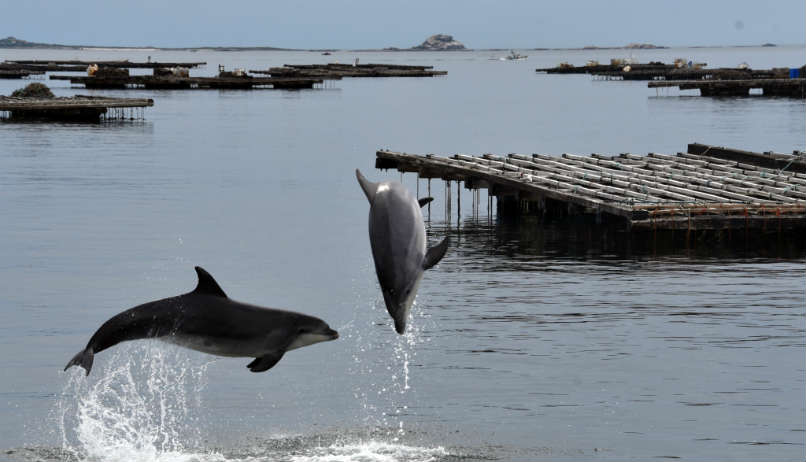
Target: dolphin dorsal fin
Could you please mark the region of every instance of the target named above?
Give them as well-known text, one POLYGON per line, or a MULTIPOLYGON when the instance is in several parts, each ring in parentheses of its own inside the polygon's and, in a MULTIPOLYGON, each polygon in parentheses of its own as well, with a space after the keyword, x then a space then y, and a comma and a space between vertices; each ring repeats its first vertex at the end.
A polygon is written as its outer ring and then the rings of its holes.
POLYGON ((434 200, 433 197, 426 197, 418 199, 419 206, 422 208, 423 207, 429 203, 434 200))
POLYGON ((359 169, 356 169, 356 175, 357 179, 369 202, 372 203, 374 199, 376 193, 377 187, 377 183, 371 182, 365 178, 362 174, 359 169))
POLYGON ((449 241, 449 237, 445 237, 443 241, 434 247, 428 248, 423 262, 423 269, 428 270, 439 262, 444 256, 447 250, 449 241))
POLYGON ((207 271, 197 265, 195 268, 198 276, 198 283, 196 288, 194 289, 194 293, 211 295, 226 298, 228 297, 211 275, 207 271))

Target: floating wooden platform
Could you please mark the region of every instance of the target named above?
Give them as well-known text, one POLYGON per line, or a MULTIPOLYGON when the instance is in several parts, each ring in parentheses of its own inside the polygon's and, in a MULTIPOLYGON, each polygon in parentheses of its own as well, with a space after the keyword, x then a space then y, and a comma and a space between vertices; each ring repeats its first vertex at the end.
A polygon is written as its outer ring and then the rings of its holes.
POLYGON ((40 75, 44 74, 44 71, 15 70, 9 70, 0 68, 0 79, 19 79, 27 77, 33 75, 40 75))
POLYGON ((249 72, 255 74, 266 74, 276 77, 313 77, 331 80, 346 77, 430 77, 442 75, 446 75, 448 71, 437 71, 431 66, 400 65, 388 64, 361 64, 354 66, 350 64, 331 63, 327 64, 316 64, 304 65, 286 64, 282 67, 276 67, 265 70, 250 70, 249 72))
POLYGON ((692 68, 686 67, 678 68, 672 64, 654 63, 650 64, 629 64, 630 70, 624 71, 625 65, 606 65, 563 67, 536 69, 536 72, 543 72, 551 74, 589 74, 598 79, 615 80, 688 80, 703 79, 726 80, 775 79, 789 77, 789 68, 758 69, 742 68, 692 68))
POLYGON ((790 79, 786 78, 778 79, 721 80, 696 80, 658 81, 648 82, 648 88, 677 87, 681 90, 696 89, 700 90, 701 96, 749 96, 751 89, 761 89, 764 96, 782 96, 796 98, 806 98, 806 79, 802 78, 790 79))
POLYGON ((730 68, 708 69, 683 68, 660 71, 646 70, 631 70, 628 72, 622 70, 610 72, 599 72, 591 74, 597 79, 618 80, 637 80, 641 81, 652 80, 674 80, 697 79, 730 80, 755 79, 782 78, 788 78, 788 69, 753 70, 749 69, 730 68))
POLYGON ((72 69, 85 70, 89 66, 94 64, 100 67, 121 68, 144 68, 148 69, 177 67, 194 68, 206 65, 206 62, 133 62, 127 60, 113 61, 92 61, 70 60, 16 60, 12 61, 6 61, 2 64, 14 65, 46 67, 48 71, 56 71, 63 70, 65 66, 72 66, 71 71, 72 69))
POLYGON ((58 80, 68 80, 73 84, 81 84, 90 89, 133 89, 137 88, 156 89, 259 89, 263 88, 284 89, 291 89, 312 88, 316 84, 322 83, 323 79, 305 78, 288 78, 280 77, 264 78, 242 77, 182 77, 143 75, 104 77, 78 76, 63 76, 51 75, 49 79, 58 80))
POLYGON ((487 188, 489 195, 496 197, 498 216, 535 215, 546 218, 592 218, 598 223, 607 220, 630 230, 728 230, 732 229, 793 231, 806 229, 806 158, 802 153, 790 155, 761 154, 696 144, 689 145, 688 153, 673 155, 651 153, 645 156, 626 154, 616 156, 564 154, 560 157, 537 154, 500 156, 489 154, 473 156, 459 154, 448 157, 409 154, 382 150, 376 153, 376 168, 418 173, 419 178, 437 178, 449 182, 463 182, 467 189, 487 188), (784 169, 769 168, 763 165, 780 165, 785 162, 784 169))
POLYGON ((102 118, 107 120, 120 119, 139 119, 144 118, 142 108, 153 106, 153 99, 141 99, 115 98, 91 96, 80 96, 61 98, 19 98, 0 96, 0 117, 16 120, 47 120, 98 121, 102 118))
MULTIPOLYGON (((559 66, 547 68, 537 68, 536 72, 552 74, 592 74, 610 72, 621 72, 627 63, 617 65, 607 64, 603 64, 579 66, 559 66)), ((675 69, 675 65, 656 62, 654 63, 637 63, 629 64, 634 71, 648 71, 663 72, 675 69)))
POLYGON ((28 71, 41 73, 48 72, 86 72, 88 66, 62 66, 53 64, 49 65, 20 64, 15 62, 7 61, 0 63, 0 70, 17 71, 28 71))

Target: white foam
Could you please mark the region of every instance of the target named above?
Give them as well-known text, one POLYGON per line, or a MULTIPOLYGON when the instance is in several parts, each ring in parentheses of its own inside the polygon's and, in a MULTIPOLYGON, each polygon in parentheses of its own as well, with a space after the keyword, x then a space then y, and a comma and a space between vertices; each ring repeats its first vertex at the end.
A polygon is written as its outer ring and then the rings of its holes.
POLYGON ((414 462, 428 462, 433 461, 448 454, 443 447, 431 448, 425 448, 374 441, 356 444, 339 444, 321 448, 312 448, 308 453, 291 457, 291 462, 395 462, 399 461, 414 462))

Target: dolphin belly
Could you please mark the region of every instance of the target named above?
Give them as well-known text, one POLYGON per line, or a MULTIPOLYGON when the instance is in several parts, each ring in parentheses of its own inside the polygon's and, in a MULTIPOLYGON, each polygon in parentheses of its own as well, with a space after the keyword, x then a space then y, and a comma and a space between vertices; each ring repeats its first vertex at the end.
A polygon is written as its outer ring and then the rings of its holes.
POLYGON ((233 339, 235 338, 216 338, 208 336, 177 333, 176 334, 160 337, 159 340, 201 352, 213 355, 229 357, 256 357, 264 355, 269 352, 266 343, 265 339, 259 338, 233 339))

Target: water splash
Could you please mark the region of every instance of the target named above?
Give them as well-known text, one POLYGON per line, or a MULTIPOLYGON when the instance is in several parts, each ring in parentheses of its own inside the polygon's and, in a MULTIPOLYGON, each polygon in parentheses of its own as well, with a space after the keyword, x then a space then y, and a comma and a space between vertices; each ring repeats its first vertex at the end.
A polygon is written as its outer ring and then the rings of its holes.
POLYGON ((448 455, 447 451, 442 447, 434 448, 427 448, 380 442, 372 441, 366 443, 350 444, 337 444, 309 450, 306 454, 297 455, 290 458, 292 462, 375 462, 395 462, 399 461, 420 462, 430 462, 438 460, 448 455))
POLYGON ((357 330, 351 335, 355 348, 353 355, 353 364, 348 372, 355 377, 353 395, 363 411, 362 420, 368 428, 383 429, 384 436, 389 443, 396 444, 406 435, 405 420, 410 419, 411 403, 417 401, 414 387, 413 366, 417 353, 417 346, 421 343, 429 340, 425 337, 424 330, 428 316, 417 302, 413 304, 406 332, 402 335, 395 334, 391 321, 386 311, 382 297, 377 297, 363 304, 359 299, 359 306, 369 306, 370 312, 365 309, 357 310, 356 317, 349 324, 367 324, 366 328, 357 330), (369 354, 374 350, 389 351, 389 355, 377 355, 369 354))
POLYGON ((56 405, 55 415, 61 435, 63 449, 79 460, 96 461, 181 461, 199 460, 192 453, 202 445, 202 421, 201 393, 206 384, 205 373, 212 360, 193 358, 177 347, 153 341, 147 341, 121 345, 107 353, 105 360, 99 361, 92 375, 87 377, 77 368, 68 371, 67 381, 56 405))
MULTIPOLYGON (((125 460, 156 462, 430 462, 464 460, 470 461, 490 459, 481 454, 458 452, 440 446, 430 447, 414 444, 392 443, 373 438, 365 439, 349 432, 341 430, 336 433, 328 433, 294 437, 290 436, 261 439, 248 446, 213 452, 185 452, 175 451, 156 454, 153 459, 147 454, 130 453, 131 458, 125 460)), ((85 460, 101 461, 116 460, 111 458, 80 459, 73 453, 54 448, 21 448, 10 452, 10 462, 81 462, 85 460)))

